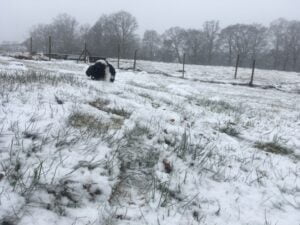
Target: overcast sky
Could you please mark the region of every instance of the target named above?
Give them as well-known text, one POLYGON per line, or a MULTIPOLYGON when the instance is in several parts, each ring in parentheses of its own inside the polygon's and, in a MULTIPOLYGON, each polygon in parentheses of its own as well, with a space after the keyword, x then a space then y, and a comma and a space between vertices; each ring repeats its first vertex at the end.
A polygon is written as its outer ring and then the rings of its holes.
POLYGON ((273 20, 281 17, 300 20, 300 0, 0 0, 0 42, 5 40, 10 41, 21 41, 28 37, 29 31, 33 25, 41 23, 50 23, 54 17, 60 13, 67 13, 75 17, 80 24, 94 24, 99 17, 103 14, 107 14, 122 10, 128 11, 137 18, 139 25, 139 34, 142 34, 145 29, 154 29, 161 32, 173 26, 180 26, 186 28, 200 28, 205 20, 219 20, 222 27, 230 24, 239 23, 262 23, 267 25, 273 20))

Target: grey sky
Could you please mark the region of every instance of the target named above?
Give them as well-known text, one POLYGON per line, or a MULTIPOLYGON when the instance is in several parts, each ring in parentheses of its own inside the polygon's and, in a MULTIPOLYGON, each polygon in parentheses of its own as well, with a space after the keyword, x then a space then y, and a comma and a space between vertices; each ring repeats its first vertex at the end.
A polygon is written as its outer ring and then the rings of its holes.
POLYGON ((121 10, 125 10, 131 13, 137 18, 139 25, 139 33, 142 34, 145 29, 154 29, 161 32, 173 26, 180 26, 186 28, 200 28, 204 21, 214 19, 220 21, 222 27, 230 24, 239 23, 250 23, 257 22, 267 25, 273 20, 281 17, 300 20, 300 0, 0 0, 0 42, 5 40, 12 41, 21 41, 28 37, 28 31, 33 25, 41 23, 50 23, 55 16, 60 13, 67 13, 75 17, 81 25, 87 23, 93 25, 102 14, 109 14, 121 10))

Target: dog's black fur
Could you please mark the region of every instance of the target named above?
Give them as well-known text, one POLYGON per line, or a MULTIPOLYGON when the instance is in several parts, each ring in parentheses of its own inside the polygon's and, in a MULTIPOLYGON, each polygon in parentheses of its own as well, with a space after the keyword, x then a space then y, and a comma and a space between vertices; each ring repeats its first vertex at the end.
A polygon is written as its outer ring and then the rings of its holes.
POLYGON ((106 80, 114 83, 116 72, 113 66, 105 60, 99 60, 93 65, 92 65, 87 69, 86 74, 88 76, 92 78, 90 79, 97 80, 106 80))

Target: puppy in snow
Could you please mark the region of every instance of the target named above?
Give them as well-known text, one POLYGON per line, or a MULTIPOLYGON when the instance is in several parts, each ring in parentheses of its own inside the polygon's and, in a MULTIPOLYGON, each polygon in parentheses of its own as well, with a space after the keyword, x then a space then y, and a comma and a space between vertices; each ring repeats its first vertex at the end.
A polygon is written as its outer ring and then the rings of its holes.
POLYGON ((116 72, 113 66, 106 60, 99 60, 93 65, 89 66, 89 67, 86 72, 87 77, 91 77, 92 80, 100 80, 114 82, 115 78, 116 72))

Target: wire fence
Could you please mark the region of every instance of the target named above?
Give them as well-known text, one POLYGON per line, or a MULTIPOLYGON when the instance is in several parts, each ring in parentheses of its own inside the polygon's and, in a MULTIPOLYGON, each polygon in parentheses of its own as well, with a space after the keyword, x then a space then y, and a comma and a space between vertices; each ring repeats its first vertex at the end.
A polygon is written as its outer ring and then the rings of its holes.
MULTIPOLYGON (((93 63, 100 59, 104 59, 108 58, 104 56, 92 55, 89 50, 86 42, 82 48, 83 49, 76 51, 69 50, 65 49, 63 53, 57 51, 64 43, 54 40, 50 35, 47 39, 47 49, 44 48, 42 60, 49 60, 53 59, 68 60, 83 61, 86 63, 93 63)), ((132 53, 132 59, 121 59, 120 54, 120 45, 117 46, 116 53, 117 57, 113 59, 110 59, 115 67, 122 70, 145 71, 149 73, 154 73, 161 74, 167 76, 172 76, 175 74, 171 74, 167 71, 163 71, 148 63, 144 63, 138 67, 139 53, 137 49, 132 53)), ((186 74, 186 54, 183 52, 182 57, 181 69, 176 70, 176 76, 185 79, 189 79, 185 76, 186 74)), ((249 76, 249 80, 248 85, 252 87, 254 86, 254 78, 256 66, 256 61, 257 60, 253 59, 251 76, 249 76)), ((240 64, 240 55, 238 54, 237 56, 234 74, 232 76, 235 81, 238 77, 238 75, 240 64)), ((33 51, 34 47, 34 43, 32 37, 29 40, 29 54, 28 58, 33 57, 37 53, 33 51)), ((24 58, 24 56, 19 56, 19 58, 24 58)))

